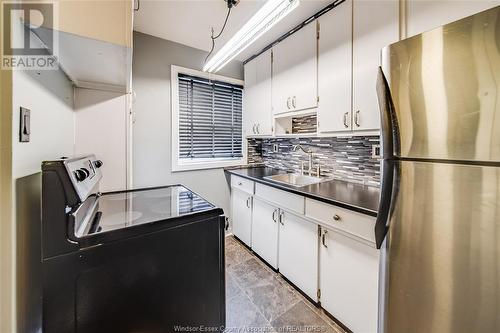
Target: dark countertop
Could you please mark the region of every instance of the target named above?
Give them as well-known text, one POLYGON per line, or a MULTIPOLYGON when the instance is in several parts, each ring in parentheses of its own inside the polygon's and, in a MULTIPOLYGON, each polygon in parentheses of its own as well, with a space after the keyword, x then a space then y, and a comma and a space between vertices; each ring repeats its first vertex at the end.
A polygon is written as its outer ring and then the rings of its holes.
POLYGON ((320 183, 302 187, 296 187, 264 179, 264 177, 286 173, 280 170, 261 166, 259 167, 248 167, 226 168, 225 172, 249 179, 267 185, 286 191, 351 210, 373 216, 377 216, 379 201, 379 189, 375 187, 352 183, 340 180, 331 180, 320 183))

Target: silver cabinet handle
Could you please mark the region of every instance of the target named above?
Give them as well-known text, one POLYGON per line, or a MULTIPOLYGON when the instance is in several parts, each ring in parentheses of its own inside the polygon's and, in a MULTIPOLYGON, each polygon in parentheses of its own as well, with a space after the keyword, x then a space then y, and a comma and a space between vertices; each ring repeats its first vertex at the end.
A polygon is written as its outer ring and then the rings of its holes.
POLYGON ((325 248, 329 248, 328 247, 326 244, 326 238, 327 230, 324 230, 322 236, 322 244, 325 248))
POLYGON ((360 127, 359 118, 360 114, 360 110, 357 110, 355 113, 355 125, 358 127, 360 127))
POLYGON ((349 127, 347 123, 347 117, 349 113, 347 112, 345 112, 343 118, 343 122, 345 127, 347 128, 349 127))
POLYGON ((296 96, 293 96, 292 100, 292 104, 293 108, 296 108, 296 96))
POLYGON ((241 186, 242 186, 242 182, 238 182, 238 185, 241 186))
POLYGON ((290 97, 288 97, 287 100, 287 109, 290 109, 290 97))
POLYGON ((282 210, 279 214, 279 223, 284 226, 283 217, 284 217, 284 213, 282 210))
POLYGON ((251 200, 251 197, 248 197, 246 201, 246 204, 247 208, 251 208, 249 201, 251 200))
POLYGON ((334 220, 336 221, 340 221, 341 219, 342 218, 338 215, 336 213, 333 217, 334 220))
POLYGON ((257 129, 257 134, 260 134, 260 123, 259 123, 255 126, 258 126, 256 127, 257 129))
POLYGON ((255 128, 255 124, 253 124, 252 131, 253 129, 253 134, 255 134, 256 133, 255 128))
POLYGON ((276 219, 275 214, 276 216, 276 212, 280 209, 275 209, 272 214, 272 218, 275 223, 277 222, 276 219))

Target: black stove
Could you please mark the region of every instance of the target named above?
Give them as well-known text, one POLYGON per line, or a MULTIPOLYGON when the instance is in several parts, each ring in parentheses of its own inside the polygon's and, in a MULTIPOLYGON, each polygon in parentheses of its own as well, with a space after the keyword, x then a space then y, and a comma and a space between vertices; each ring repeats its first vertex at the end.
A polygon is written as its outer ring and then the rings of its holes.
POLYGON ((202 327, 220 330, 225 321, 224 255, 224 212, 182 185, 178 185, 105 193, 98 192, 99 183, 103 176, 100 170, 103 162, 90 155, 81 157, 43 162, 42 167, 42 234, 43 308, 43 332, 165 332, 202 327))

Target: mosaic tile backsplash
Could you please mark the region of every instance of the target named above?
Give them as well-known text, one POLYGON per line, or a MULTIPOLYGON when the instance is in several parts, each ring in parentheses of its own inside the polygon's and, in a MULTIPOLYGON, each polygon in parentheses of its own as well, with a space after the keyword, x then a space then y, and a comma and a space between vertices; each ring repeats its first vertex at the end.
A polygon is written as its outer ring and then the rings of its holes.
POLYGON ((287 171, 300 172, 302 160, 307 171, 308 161, 308 155, 300 150, 292 151, 294 145, 301 144, 306 150, 311 149, 313 153, 313 171, 316 172, 316 166, 320 163, 322 176, 337 179, 374 186, 380 186, 380 159, 372 157, 372 145, 379 145, 380 140, 379 136, 367 136, 365 137, 342 137, 320 138, 280 138, 248 139, 248 164, 263 163, 267 166, 287 171), (275 145, 279 146, 277 152, 273 149, 275 145))

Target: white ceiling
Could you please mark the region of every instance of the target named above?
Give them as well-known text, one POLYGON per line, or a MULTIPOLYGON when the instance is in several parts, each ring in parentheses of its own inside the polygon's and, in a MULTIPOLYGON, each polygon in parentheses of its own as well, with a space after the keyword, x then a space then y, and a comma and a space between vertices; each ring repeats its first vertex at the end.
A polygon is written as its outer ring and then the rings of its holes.
MULTIPOLYGON (((210 34, 212 25, 216 34, 220 31, 227 12, 227 8, 224 0, 140 0, 140 10, 134 15, 134 30, 203 50, 209 51, 211 46, 210 34)), ((237 60, 245 60, 272 42, 298 24, 324 7, 334 0, 301 0, 300 5, 258 40, 239 55, 237 60)), ((239 4, 233 8, 225 31, 220 38, 216 40, 216 51, 264 4, 265 0, 241 0, 239 4)))

